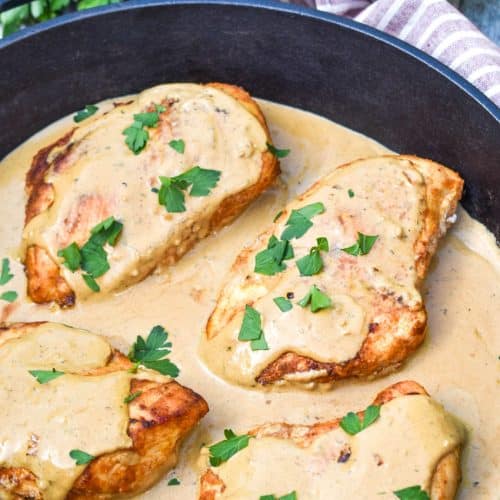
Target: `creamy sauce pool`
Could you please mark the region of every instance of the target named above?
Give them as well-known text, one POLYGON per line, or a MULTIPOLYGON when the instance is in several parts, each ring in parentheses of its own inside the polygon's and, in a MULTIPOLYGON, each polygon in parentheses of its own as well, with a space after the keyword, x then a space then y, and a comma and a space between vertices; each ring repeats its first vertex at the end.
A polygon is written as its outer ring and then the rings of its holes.
MULTIPOLYGON (((491 234, 460 209, 456 224, 443 240, 423 289, 429 317, 427 340, 398 372, 374 381, 348 381, 325 393, 300 391, 268 392, 247 390, 227 384, 211 374, 197 357, 199 339, 229 267, 243 245, 250 244, 283 205, 337 165, 358 158, 384 153, 387 149, 367 138, 314 115, 264 101, 260 103, 277 147, 292 149, 291 155, 281 161, 282 181, 277 187, 267 192, 228 228, 200 243, 174 267, 154 274, 142 282, 118 294, 97 296, 85 301, 79 301, 73 310, 62 311, 55 307, 35 305, 26 300, 24 275, 21 264, 10 261, 15 278, 0 290, 17 290, 20 298, 12 304, 1 303, 1 319, 5 321, 48 320, 85 328, 104 335, 116 346, 126 352, 138 334, 146 335, 154 324, 163 324, 170 333, 173 344, 172 360, 181 368, 179 382, 202 394, 209 404, 210 412, 183 446, 179 466, 139 499, 178 499, 197 498, 199 472, 196 464, 202 444, 221 440, 224 427, 241 433, 264 422, 312 423, 340 416, 351 410, 365 408, 379 391, 396 381, 413 379, 422 384, 433 397, 464 422, 469 432, 463 462, 464 475, 458 499, 490 499, 498 496, 499 464, 497 445, 500 439, 497 425, 498 357, 500 341, 496 331, 499 322, 500 256, 491 234), (175 476, 181 481, 181 486, 167 486, 168 479, 175 476)), ((73 125, 70 117, 58 122, 32 138, 2 161, 0 168, 0 195, 3 202, 0 214, 0 257, 18 258, 24 215, 24 176, 35 153, 61 135, 73 125)), ((100 111, 111 108, 111 102, 100 105, 100 111)), ((394 443, 404 436, 393 435, 394 443)))

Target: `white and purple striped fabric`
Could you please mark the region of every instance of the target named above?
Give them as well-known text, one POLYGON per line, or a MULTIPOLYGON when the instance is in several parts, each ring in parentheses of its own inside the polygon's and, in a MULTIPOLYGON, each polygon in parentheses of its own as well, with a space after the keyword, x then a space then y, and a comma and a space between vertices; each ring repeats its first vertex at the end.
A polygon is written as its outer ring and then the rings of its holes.
POLYGON ((317 8, 322 11, 349 17, 397 37, 424 51, 442 62, 460 74, 484 93, 488 97, 500 107, 500 48, 479 31, 471 22, 449 3, 444 0, 292 0, 292 2, 317 8))

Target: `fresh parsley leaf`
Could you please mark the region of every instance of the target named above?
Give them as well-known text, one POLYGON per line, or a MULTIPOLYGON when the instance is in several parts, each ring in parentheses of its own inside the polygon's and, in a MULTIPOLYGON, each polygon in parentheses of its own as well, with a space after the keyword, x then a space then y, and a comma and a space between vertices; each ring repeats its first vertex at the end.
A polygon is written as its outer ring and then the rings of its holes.
POLYGON ((378 235, 366 235, 362 233, 358 232, 358 238, 355 244, 349 247, 343 248, 342 247, 342 251, 354 256, 365 255, 369 253, 375 242, 378 238, 378 235))
POLYGON ((166 358, 171 352, 172 343, 168 341, 168 332, 160 325, 156 325, 150 332, 146 340, 141 336, 137 336, 136 342, 133 345, 129 354, 129 358, 132 362, 150 369, 158 371, 164 375, 168 375, 174 378, 178 376, 179 370, 176 365, 166 358))
POLYGON ((292 492, 288 494, 287 494, 280 497, 276 497, 275 495, 268 495, 260 496, 259 500, 297 500, 297 495, 295 491, 292 492))
POLYGON ((258 253, 255 258, 255 263, 254 272, 266 275, 273 275, 284 270, 287 266, 282 262, 294 257, 293 249, 289 241, 285 240, 279 240, 274 236, 272 236, 268 243, 267 249, 258 253))
POLYGON ((298 303, 300 306, 304 308, 310 304, 311 312, 315 313, 323 309, 329 308, 332 306, 332 302, 330 298, 319 289, 316 285, 312 285, 309 291, 298 303))
POLYGON ((29 370, 29 373, 36 379, 39 384, 44 384, 49 382, 65 374, 63 372, 57 371, 54 369, 50 370, 29 370))
POLYGON ((10 266, 9 259, 7 258, 3 258, 2 261, 2 266, 0 276, 0 285, 3 285, 9 282, 14 276, 14 275, 10 273, 10 266))
POLYGON ((262 331, 261 326, 261 317, 260 313, 250 306, 246 304, 245 311, 241 327, 238 336, 238 340, 243 341, 250 341, 259 339, 262 331))
POLYGON ((282 312, 286 312, 292 309, 293 307, 291 301, 284 297, 275 297, 273 300, 274 302, 277 306, 282 312))
POLYGON ((231 429, 225 429, 224 432, 225 439, 209 447, 209 460, 211 465, 215 467, 228 460, 237 453, 248 446, 250 438, 254 436, 246 435, 237 436, 231 429))
POLYGON ((169 146, 173 149, 180 154, 183 154, 185 151, 185 143, 183 139, 174 139, 169 142, 169 146))
POLYGON ((426 491, 421 489, 421 485, 412 486, 392 492, 401 500, 430 500, 430 498, 426 491))
POLYGON ((290 149, 279 149, 269 143, 265 143, 267 144, 268 151, 272 153, 275 157, 279 158, 283 158, 289 155, 290 151, 290 149))
POLYGON ((84 281, 91 290, 95 292, 100 292, 100 287, 96 281, 91 275, 87 274, 83 274, 82 277, 84 281))
POLYGON ((98 107, 94 105, 86 105, 84 109, 79 111, 75 114, 73 118, 74 122, 78 123, 88 118, 93 115, 98 111, 98 107))
POLYGON ((325 237, 317 238, 317 245, 311 248, 309 254, 297 260, 296 263, 302 277, 303 276, 311 276, 319 273, 323 268, 323 261, 320 254, 320 251, 329 251, 329 246, 328 241, 325 237))
POLYGON ((167 485, 170 486, 176 485, 180 485, 181 483, 176 477, 172 478, 168 481, 167 485))
POLYGON ((107 254, 103 247, 91 239, 85 243, 81 249, 81 266, 84 271, 93 278, 99 277, 106 273, 110 268, 110 266, 107 258, 107 254))
POLYGON ((310 219, 314 216, 322 213, 326 210, 322 202, 318 202, 305 206, 300 209, 292 211, 288 220, 286 223, 286 227, 281 236, 281 240, 290 240, 294 238, 299 238, 307 232, 313 224, 310 219))
POLYGON ((264 335, 261 325, 261 317, 260 313, 250 306, 246 304, 245 311, 241 327, 238 336, 238 340, 243 341, 249 341, 251 342, 250 346, 253 351, 260 350, 268 350, 269 348, 264 335))
POLYGON ((356 413, 350 412, 345 415, 342 419, 340 423, 341 428, 347 433, 351 435, 354 435, 360 432, 372 424, 379 418, 380 414, 380 406, 371 405, 365 409, 363 420, 360 419, 356 413))
POLYGON ((72 459, 76 461, 76 465, 83 465, 87 464, 92 461, 95 457, 81 450, 76 449, 72 449, 69 454, 72 459))
POLYGON ((15 301, 17 299, 18 295, 16 291, 6 291, 0 295, 0 300, 3 300, 8 302, 11 303, 15 301))
POLYGON ((355 195, 354 191, 352 189, 348 189, 348 194, 349 198, 353 198, 355 195))
POLYGON ((250 344, 252 351, 265 350, 269 350, 269 347, 265 338, 264 333, 265 332, 261 331, 260 336, 256 339, 251 341, 250 344))
POLYGON ((185 197, 183 192, 191 186, 189 194, 196 197, 207 196, 210 192, 217 184, 221 175, 221 171, 205 169, 196 166, 181 174, 174 177, 170 177, 160 176, 161 187, 158 193, 159 204, 165 207, 168 212, 173 213, 185 212, 185 197))
POLYGON ((123 228, 123 224, 117 220, 112 216, 109 217, 91 229, 91 240, 95 243, 102 245, 106 243, 110 244, 111 246, 115 246, 118 238, 121 233, 123 228))
POLYGON ((124 398, 123 402, 126 404, 130 403, 142 394, 142 391, 138 391, 128 395, 128 396, 124 398))
POLYGON ((159 114, 157 111, 149 112, 133 114, 134 122, 139 122, 144 126, 149 128, 156 127, 159 121, 159 114))
POLYGON ((135 154, 139 154, 145 147, 149 138, 149 132, 143 128, 143 123, 135 121, 134 123, 123 131, 123 133, 126 137, 125 142, 131 151, 135 154))
POLYGON ((74 242, 65 248, 58 251, 57 255, 64 259, 63 263, 67 268, 73 272, 80 268, 82 258, 81 254, 80 249, 77 244, 74 242))

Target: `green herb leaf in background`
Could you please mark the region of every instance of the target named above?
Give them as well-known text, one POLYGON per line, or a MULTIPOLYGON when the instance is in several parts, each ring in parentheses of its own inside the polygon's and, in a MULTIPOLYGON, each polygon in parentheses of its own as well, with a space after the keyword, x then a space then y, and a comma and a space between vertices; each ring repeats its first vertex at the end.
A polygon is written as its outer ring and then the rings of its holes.
POLYGON ((36 379, 39 384, 44 384, 49 382, 65 374, 63 372, 57 371, 54 369, 50 370, 29 370, 29 373, 36 379))
POLYGON ((98 107, 94 105, 86 105, 84 109, 79 111, 75 114, 73 118, 74 122, 78 123, 88 118, 93 115, 98 111, 98 107))
POLYGON ((209 460, 211 465, 215 467, 228 460, 234 455, 243 449, 247 447, 252 436, 248 435, 242 435, 238 436, 230 429, 225 429, 224 432, 225 439, 209 447, 209 460))
POLYGON ((366 408, 362 421, 357 414, 353 412, 350 412, 343 417, 340 423, 341 428, 347 433, 351 435, 355 435, 365 429, 372 424, 379 418, 380 414, 380 406, 375 405, 371 405, 366 408))

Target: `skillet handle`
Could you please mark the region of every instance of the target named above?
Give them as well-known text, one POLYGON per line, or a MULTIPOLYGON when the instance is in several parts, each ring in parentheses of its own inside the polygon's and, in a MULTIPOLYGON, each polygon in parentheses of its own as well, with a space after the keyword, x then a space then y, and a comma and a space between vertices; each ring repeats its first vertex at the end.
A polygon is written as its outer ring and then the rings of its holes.
POLYGON ((29 1, 23 0, 0 0, 0 12, 2 12, 10 9, 16 7, 20 6, 24 4, 29 3, 29 1))

